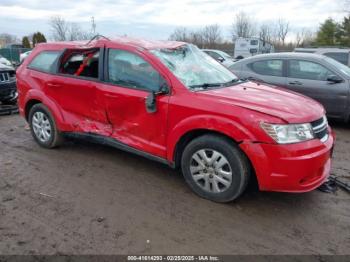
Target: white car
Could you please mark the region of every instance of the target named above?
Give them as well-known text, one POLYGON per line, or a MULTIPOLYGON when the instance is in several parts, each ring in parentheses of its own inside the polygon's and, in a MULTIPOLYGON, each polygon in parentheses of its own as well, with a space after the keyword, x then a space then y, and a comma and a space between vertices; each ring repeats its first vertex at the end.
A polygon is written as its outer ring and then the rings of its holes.
POLYGON ((11 67, 13 66, 9 60, 0 55, 0 64, 1 64, 11 67))
POLYGON ((213 58, 217 61, 224 65, 224 66, 229 67, 235 62, 233 58, 228 54, 220 50, 208 49, 202 49, 203 53, 204 52, 213 58))
POLYGON ((28 57, 32 51, 29 51, 25 52, 21 54, 20 55, 20 62, 21 64, 24 60, 24 59, 28 57))

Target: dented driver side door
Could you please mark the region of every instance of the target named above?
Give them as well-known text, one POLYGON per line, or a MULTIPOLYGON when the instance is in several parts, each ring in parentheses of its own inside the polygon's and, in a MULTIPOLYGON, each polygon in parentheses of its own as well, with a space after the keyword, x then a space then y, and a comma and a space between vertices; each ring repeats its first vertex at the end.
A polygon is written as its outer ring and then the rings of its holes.
POLYGON ((158 92, 161 85, 167 82, 160 72, 156 69, 155 64, 142 53, 137 50, 133 50, 127 47, 112 46, 106 49, 105 54, 105 84, 100 88, 104 96, 106 109, 109 120, 113 127, 112 137, 118 141, 133 148, 164 158, 166 157, 166 146, 167 124, 169 94, 159 94, 155 96, 156 112, 149 112, 146 107, 146 99, 154 92, 158 92))

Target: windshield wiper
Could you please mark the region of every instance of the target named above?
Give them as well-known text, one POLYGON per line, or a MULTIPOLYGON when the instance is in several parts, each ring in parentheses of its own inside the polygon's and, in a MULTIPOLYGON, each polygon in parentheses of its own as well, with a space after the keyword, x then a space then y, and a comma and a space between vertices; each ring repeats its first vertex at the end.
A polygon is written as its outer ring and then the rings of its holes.
POLYGON ((196 85, 192 85, 188 87, 193 88, 199 88, 206 89, 210 87, 216 87, 224 85, 221 83, 202 83, 204 84, 196 85))
POLYGON ((233 79, 230 81, 223 84, 223 85, 228 86, 232 85, 233 84, 241 82, 241 80, 237 78, 236 78, 234 79, 233 79))

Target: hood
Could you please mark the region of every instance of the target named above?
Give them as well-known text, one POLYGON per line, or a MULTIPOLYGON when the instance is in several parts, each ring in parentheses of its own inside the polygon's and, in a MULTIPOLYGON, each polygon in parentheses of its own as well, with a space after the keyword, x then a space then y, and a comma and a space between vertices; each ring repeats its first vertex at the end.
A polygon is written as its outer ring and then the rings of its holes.
POLYGON ((14 68, 12 66, 6 65, 7 63, 5 65, 5 61, 9 61, 8 60, 1 58, 0 59, 0 70, 14 70, 14 68))
POLYGON ((249 82, 240 84, 230 87, 210 90, 201 92, 200 93, 206 96, 211 96, 215 99, 219 100, 222 103, 226 103, 256 111, 276 117, 277 117, 289 123, 304 123, 316 120, 322 117, 326 113, 322 105, 312 99, 299 94, 275 87, 249 82))

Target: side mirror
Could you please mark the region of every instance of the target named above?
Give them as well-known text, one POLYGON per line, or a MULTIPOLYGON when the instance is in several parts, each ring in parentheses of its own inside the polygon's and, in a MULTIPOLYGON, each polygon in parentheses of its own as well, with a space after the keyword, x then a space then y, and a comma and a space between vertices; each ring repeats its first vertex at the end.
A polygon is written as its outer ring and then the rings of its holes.
POLYGON ((155 113, 157 111, 156 102, 156 93, 153 91, 151 91, 149 95, 147 97, 145 102, 146 104, 146 109, 148 113, 155 113))
POLYGON ((222 57, 218 57, 218 61, 222 63, 226 60, 222 57))
POLYGON ((166 82, 164 81, 162 85, 160 87, 158 92, 152 91, 150 93, 147 97, 145 102, 146 104, 146 109, 148 113, 155 113, 157 110, 156 102, 156 98, 158 95, 167 94, 169 93, 169 88, 166 82))
POLYGON ((340 83, 343 82, 343 79, 336 75, 332 75, 328 77, 327 76, 327 81, 331 83, 332 84, 340 83))

